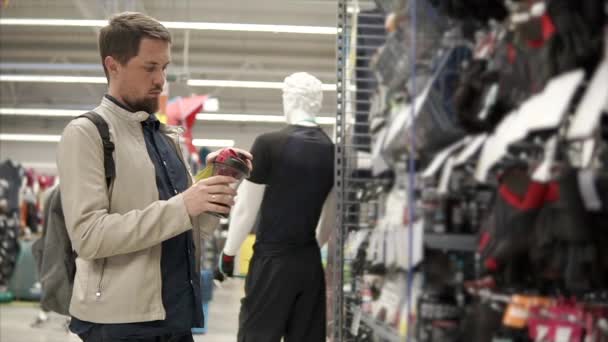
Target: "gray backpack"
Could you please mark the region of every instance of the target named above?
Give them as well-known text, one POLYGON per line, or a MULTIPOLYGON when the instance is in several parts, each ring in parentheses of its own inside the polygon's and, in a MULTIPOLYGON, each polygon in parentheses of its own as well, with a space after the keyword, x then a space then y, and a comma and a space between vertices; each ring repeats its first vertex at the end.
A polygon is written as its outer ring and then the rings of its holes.
MULTIPOLYGON (((32 245, 32 251, 38 268, 42 291, 40 300, 42 309, 46 311, 52 311, 65 315, 69 315, 69 308, 76 269, 76 254, 73 250, 67 230, 63 213, 59 188, 57 187, 48 195, 44 215, 44 226, 43 235, 32 245)), ((115 174, 115 168, 113 156, 114 145, 110 140, 109 128, 104 119, 98 114, 94 112, 88 112, 75 119, 84 117, 92 121, 97 128, 103 143, 104 153, 104 167, 108 189, 115 174)))

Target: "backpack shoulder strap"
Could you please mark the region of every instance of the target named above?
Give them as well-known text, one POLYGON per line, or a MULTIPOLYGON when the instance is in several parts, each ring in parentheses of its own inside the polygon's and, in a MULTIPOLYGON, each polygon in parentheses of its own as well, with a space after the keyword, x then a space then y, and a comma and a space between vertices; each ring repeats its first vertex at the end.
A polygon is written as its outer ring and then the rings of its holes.
POLYGON ((104 157, 104 166, 107 186, 110 187, 111 181, 115 176, 115 165, 113 157, 113 153, 115 148, 114 143, 110 139, 110 134, 108 125, 106 121, 97 113, 93 111, 90 111, 75 118, 80 118, 84 117, 88 119, 94 123, 97 129, 102 140, 103 145, 104 157))

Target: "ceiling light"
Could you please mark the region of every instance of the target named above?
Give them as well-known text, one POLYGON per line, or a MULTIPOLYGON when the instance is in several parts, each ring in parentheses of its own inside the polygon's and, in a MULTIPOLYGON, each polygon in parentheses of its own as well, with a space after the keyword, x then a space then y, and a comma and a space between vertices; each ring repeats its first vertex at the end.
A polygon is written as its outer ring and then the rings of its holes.
POLYGON ((337 120, 333 117, 316 117, 315 121, 316 121, 317 124, 326 125, 335 125, 336 121, 337 120))
MULTIPOLYGON (((207 121, 214 121, 237 122, 252 122, 275 123, 285 123, 285 119, 283 115, 271 115, 249 114, 215 114, 201 113, 196 116, 196 120, 207 121)), ((316 120, 317 124, 330 125, 335 124, 335 118, 329 117, 317 117, 316 120)))
POLYGON ((20 164, 26 168, 31 168, 36 170, 37 171, 49 170, 50 171, 56 171, 57 169, 57 164, 54 162, 31 162, 25 161, 20 163, 20 164))
MULTIPOLYGON (((263 115, 259 114, 238 114, 216 113, 199 113, 196 117, 197 120, 204 121, 229 122, 241 122, 245 123, 250 122, 277 123, 285 123, 285 117, 281 114, 272 115, 270 114, 263 115)), ((31 116, 54 117, 75 117, 86 112, 86 109, 60 109, 38 108, 0 108, 0 116, 31 116)), ((320 116, 316 118, 316 122, 321 125, 331 125, 335 124, 335 118, 328 116, 320 116)))
POLYGON ((209 97, 205 100, 204 104, 203 109, 205 112, 217 112, 219 109, 219 98, 209 97))
POLYGON ((274 122, 278 123, 285 122, 284 116, 274 115, 266 115, 244 114, 217 114, 201 113, 196 115, 196 119, 202 121, 215 121, 238 122, 261 122, 270 123, 274 122))
POLYGON ((86 83, 103 84, 107 83, 106 77, 80 76, 71 76, 49 75, 12 75, 2 74, 0 77, 0 82, 31 82, 54 83, 86 83))
POLYGON ((58 135, 52 135, 30 134, 0 134, 0 141, 5 141, 28 142, 59 142, 62 136, 58 135))
POLYGON ((190 86, 217 87, 224 87, 247 88, 254 88, 277 89, 282 89, 283 83, 281 82, 268 82, 246 81, 219 80, 209 80, 195 79, 191 79, 186 82, 190 86))
MULTIPOLYGON (((50 75, 18 75, 0 74, 0 82, 32 82, 55 83, 85 83, 104 84, 108 82, 105 77, 85 76, 72 76, 50 75)), ((247 88, 264 89, 282 89, 283 82, 242 81, 228 80, 215 80, 191 79, 186 82, 190 86, 215 87, 247 88)), ((336 84, 323 84, 321 88, 325 91, 336 91, 336 84)))
MULTIPOLYGON (((53 135, 31 134, 0 134, 0 141, 28 142, 58 142, 62 139, 60 135, 53 135)), ((235 144, 234 140, 214 139, 193 139, 193 145, 197 146, 220 147, 231 147, 235 144)))
POLYGON ((206 30, 231 31, 256 32, 283 33, 312 34, 335 35, 337 31, 335 27, 307 26, 285 25, 246 24, 232 23, 219 23, 197 22, 162 22, 162 24, 168 28, 181 29, 206 30))
POLYGON ((15 116, 37 116, 60 117, 74 117, 82 114, 86 112, 86 110, 57 109, 33 108, 0 108, 0 115, 15 116))
MULTIPOLYGON (((219 80, 209 80, 195 79, 191 79, 186 82, 190 86, 213 87, 220 87, 243 88, 270 89, 283 89, 283 82, 272 82, 250 81, 219 80)), ((336 91, 336 84, 322 84, 322 90, 327 91, 336 91)))
MULTIPOLYGON (((335 35, 338 30, 334 27, 310 26, 282 25, 247 24, 231 23, 188 22, 187 22, 161 22, 165 27, 175 29, 207 30, 228 31, 257 32, 280 33, 312 34, 331 35, 335 35)), ((0 18, 0 25, 11 26, 55 26, 64 27, 68 26, 75 27, 105 27, 109 22, 105 20, 58 19, 17 18, 0 18)))
POLYGON ((199 147, 233 147, 235 143, 235 141, 233 140, 219 139, 193 139, 192 142, 193 145, 199 147))

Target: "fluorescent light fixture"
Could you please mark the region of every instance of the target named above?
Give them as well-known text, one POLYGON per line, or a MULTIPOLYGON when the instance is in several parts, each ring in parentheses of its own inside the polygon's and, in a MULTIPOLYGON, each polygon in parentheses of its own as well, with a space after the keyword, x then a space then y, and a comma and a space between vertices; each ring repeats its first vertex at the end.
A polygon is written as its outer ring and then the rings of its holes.
MULTIPOLYGON (((246 24, 232 23, 188 22, 161 22, 165 27, 175 29, 205 30, 226 31, 257 32, 280 33, 312 34, 329 35, 335 35, 338 30, 334 27, 310 26, 280 25, 246 24)), ((25 18, 0 18, 0 25, 9 26, 58 26, 63 27, 67 26, 78 27, 102 27, 108 24, 108 20, 92 20, 70 19, 47 19, 25 18)))
MULTIPOLYGON (((199 113, 196 117, 197 120, 204 121, 227 122, 240 122, 244 123, 251 122, 274 123, 285 123, 284 115, 241 114, 199 113)), ((0 116, 30 116, 53 117, 75 117, 82 114, 87 111, 84 109, 79 110, 69 109, 28 108, 0 108, 0 116)), ((316 122, 321 125, 331 125, 335 124, 335 117, 320 116, 316 118, 316 122)))
MULTIPOLYGON (((0 82, 31 82, 54 83, 82 83, 105 84, 108 82, 105 77, 89 76, 72 76, 50 75, 20 75, 0 74, 0 82)), ((190 86, 215 87, 244 88, 269 89, 282 89, 283 82, 240 81, 232 80, 215 80, 191 79, 186 82, 190 86)), ((321 88, 325 91, 336 91, 336 84, 323 84, 321 88)))
POLYGON ((31 82, 54 83, 84 83, 103 84, 107 83, 106 77, 82 76, 71 76, 49 75, 14 75, 0 74, 0 82, 31 82))
MULTIPOLYGON (((229 122, 242 122, 285 123, 284 115, 241 114, 199 113, 196 117, 197 120, 204 121, 229 122)), ((84 113, 86 109, 75 110, 73 109, 59 109, 37 108, 0 108, 0 116, 31 116, 54 117, 75 117, 84 113)), ((335 118, 326 116, 320 116, 316 118, 316 123, 323 125, 331 125, 335 124, 335 118)))
MULTIPOLYGON (((209 80, 195 79, 191 79, 186 82, 190 86, 213 87, 245 88, 270 89, 283 89, 283 82, 271 82, 249 81, 221 80, 209 80)), ((322 90, 327 91, 336 91, 336 84, 322 84, 322 90)))
POLYGON ((233 140, 219 139, 193 139, 192 142, 193 145, 199 147, 233 147, 235 143, 235 141, 233 140))
POLYGON ((283 82, 268 82, 246 81, 220 80, 209 80, 195 79, 191 79, 187 81, 187 85, 191 86, 214 87, 223 87, 246 88, 254 88, 277 89, 282 89, 283 82))
POLYGON ((207 98, 204 103, 203 110, 206 112, 217 112, 219 109, 219 99, 217 98, 207 98))
POLYGON ((57 109, 33 108, 0 108, 0 115, 13 116, 37 116, 60 117, 74 117, 82 114, 86 112, 86 110, 57 109))
MULTIPOLYGON (((207 121, 214 121, 237 122, 241 122, 245 123, 250 122, 275 123, 285 123, 285 119, 283 115, 271 115, 249 114, 217 114, 201 113, 196 116, 196 120, 207 121)), ((317 124, 330 125, 335 124, 335 118, 329 117, 317 117, 316 120, 317 124)))
POLYGON ((61 137, 60 135, 53 135, 31 134, 0 134, 0 141, 5 141, 28 142, 59 142, 61 137))
MULTIPOLYGON (((0 134, 0 141, 28 142, 58 142, 62 139, 60 135, 53 135, 31 134, 0 134)), ((220 147, 231 147, 235 144, 234 140, 214 139, 193 139, 193 145, 197 146, 220 147)))
POLYGON ((277 123, 284 123, 285 121, 284 116, 274 115, 267 115, 245 114, 221 114, 199 113, 196 117, 197 120, 204 121, 215 121, 238 122, 254 122, 277 123))
POLYGON ((189 22, 161 22, 168 28, 181 29, 204 30, 231 31, 254 32, 285 33, 310 34, 335 35, 338 30, 334 27, 308 26, 284 25, 250 24, 228 23, 189 22))
POLYGON ((335 125, 336 121, 337 120, 333 117, 316 117, 315 121, 316 121, 317 124, 324 125, 335 125))
POLYGON ((58 26, 63 27, 67 26, 84 27, 102 27, 108 24, 108 20, 92 20, 70 19, 65 19, 23 18, 0 18, 0 25, 7 26, 58 26))
POLYGON ((56 170, 57 168, 57 164, 53 162, 31 162, 25 161, 20 164, 27 168, 31 168, 35 169, 39 171, 44 170, 56 170))

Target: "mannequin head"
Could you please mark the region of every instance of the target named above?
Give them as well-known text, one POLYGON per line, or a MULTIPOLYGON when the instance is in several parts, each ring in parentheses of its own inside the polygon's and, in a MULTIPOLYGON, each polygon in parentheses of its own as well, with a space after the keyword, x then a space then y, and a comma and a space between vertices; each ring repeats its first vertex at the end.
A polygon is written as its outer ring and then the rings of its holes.
POLYGON ((296 125, 315 125, 314 120, 321 108, 323 97, 321 81, 309 74, 304 72, 297 72, 285 78, 283 88, 283 104, 285 117, 288 124, 296 125))

